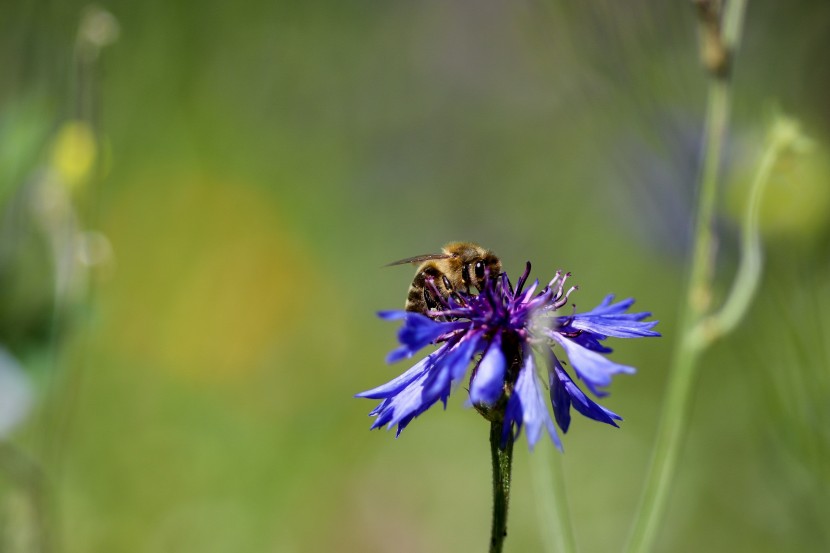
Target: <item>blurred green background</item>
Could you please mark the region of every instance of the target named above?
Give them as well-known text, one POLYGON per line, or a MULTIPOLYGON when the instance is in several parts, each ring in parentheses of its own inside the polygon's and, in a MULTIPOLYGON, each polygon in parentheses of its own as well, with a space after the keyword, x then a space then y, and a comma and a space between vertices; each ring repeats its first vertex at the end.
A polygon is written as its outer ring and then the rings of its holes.
MULTIPOLYGON (((382 361, 395 342, 396 327, 374 317, 377 310, 402 307, 412 269, 380 267, 391 260, 436 250, 449 240, 474 240, 498 252, 511 276, 532 259, 535 277, 548 280, 559 267, 571 271, 581 290, 571 298, 585 311, 611 291, 656 314, 664 339, 615 344, 615 360, 639 367, 638 375, 618 378, 604 404, 625 417, 621 430, 577 418, 565 440, 564 465, 577 538, 583 552, 618 551, 628 533, 656 429, 683 281, 705 100, 705 77, 698 65, 695 13, 687 2, 393 1, 310 2, 124 1, 100 2, 11 0, 0 7, 0 552, 132 552, 483 551, 489 536, 490 467, 486 424, 455 393, 447 410, 431 409, 401 434, 368 431, 372 402, 351 397, 402 372, 382 361)), ((766 271, 757 301, 738 331, 704 357, 691 427, 658 545, 658 551, 825 551, 830 549, 830 162, 830 63, 830 5, 820 0, 782 3, 751 1, 735 77, 734 122, 724 173, 728 175, 720 221, 719 290, 727 290, 735 264, 735 221, 775 110, 797 117, 814 144, 810 153, 782 159, 765 201, 766 271)), ((530 457, 522 440, 515 462, 508 551, 545 551, 545 521, 537 516, 530 457)))

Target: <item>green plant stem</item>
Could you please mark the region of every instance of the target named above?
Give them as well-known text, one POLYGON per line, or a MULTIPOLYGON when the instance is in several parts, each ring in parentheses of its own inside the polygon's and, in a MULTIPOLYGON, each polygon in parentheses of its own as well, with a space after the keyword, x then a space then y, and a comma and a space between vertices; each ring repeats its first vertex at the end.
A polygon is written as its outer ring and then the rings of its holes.
POLYGON ((512 431, 509 435, 503 448, 501 448, 503 421, 492 421, 490 431, 490 441, 493 472, 493 512, 489 553, 501 553, 507 533, 507 520, 511 479, 511 472, 513 445, 512 431))
POLYGON ((759 220, 761 200, 779 157, 785 150, 795 147, 799 139, 799 130, 797 124, 785 118, 779 118, 771 129, 770 137, 752 184, 743 222, 741 235, 741 260, 730 293, 720 310, 701 321, 698 327, 701 341, 710 342, 728 333, 736 327, 746 313, 759 286, 762 272, 763 253, 760 239, 759 220))
POLYGON ((717 182, 729 116, 729 81, 715 76, 710 82, 705 142, 704 157, 696 222, 695 240, 687 289, 681 311, 678 339, 671 365, 667 391, 663 406, 655 445, 640 504, 626 549, 627 553, 643 553, 651 550, 655 540, 676 468, 682 442, 688 423, 688 416, 697 363, 705 343, 694 338, 697 324, 711 304, 711 285, 714 265, 715 241, 713 223, 717 194, 717 182))
POLYGON ((700 179, 699 201, 695 223, 695 239, 686 291, 682 305, 678 333, 655 445, 640 504, 626 548, 627 553, 646 553, 653 547, 666 505, 687 426, 698 360, 710 342, 699 329, 700 325, 711 305, 715 253, 714 216, 718 192, 718 179, 730 111, 730 76, 735 53, 740 36, 747 0, 730 0, 724 9, 722 41, 729 55, 729 72, 710 74, 703 163, 700 179))

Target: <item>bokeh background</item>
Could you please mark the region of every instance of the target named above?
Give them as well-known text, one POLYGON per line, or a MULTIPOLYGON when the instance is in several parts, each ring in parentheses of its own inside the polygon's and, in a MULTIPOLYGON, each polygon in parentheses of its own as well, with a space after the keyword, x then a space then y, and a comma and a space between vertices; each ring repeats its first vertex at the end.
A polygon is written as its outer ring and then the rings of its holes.
MULTIPOLYGON (((495 250, 513 276, 531 259, 540 280, 562 267, 574 273, 578 308, 589 309, 609 292, 638 298, 637 306, 654 312, 665 338, 615 343, 615 360, 639 367, 638 375, 618 377, 605 404, 626 418, 620 430, 577 418, 566 438, 563 462, 578 543, 583 552, 617 551, 625 540, 653 444, 684 278, 705 99, 705 77, 698 63, 695 13, 687 2, 444 1, 245 2, 10 0, 0 7, 0 552, 481 552, 489 538, 490 474, 487 425, 455 394, 448 409, 427 412, 401 434, 368 431, 372 402, 351 397, 398 374, 405 367, 384 365, 397 328, 374 317, 377 310, 402 307, 412 268, 380 268, 391 260, 436 250, 448 240, 475 240, 495 250)), ((735 270, 735 224, 771 118, 782 112, 798 119, 813 148, 780 161, 764 204, 765 273, 758 299, 738 331, 706 355, 698 379, 691 426, 658 544, 658 551, 826 551, 830 546, 830 161, 830 6, 825 1, 751 1, 735 77, 734 120, 725 165, 718 265, 719 298, 735 270)), ((517 449, 507 551, 549 551, 546 520, 537 513, 531 457, 523 440, 517 449)))

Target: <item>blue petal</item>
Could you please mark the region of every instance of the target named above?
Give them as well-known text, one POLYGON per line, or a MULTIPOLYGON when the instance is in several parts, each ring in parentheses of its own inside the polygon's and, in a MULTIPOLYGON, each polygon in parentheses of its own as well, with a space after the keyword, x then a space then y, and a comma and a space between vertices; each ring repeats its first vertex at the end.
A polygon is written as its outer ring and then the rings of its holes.
POLYGON ((618 317, 585 317, 575 316, 570 323, 571 327, 604 336, 623 338, 654 337, 660 336, 660 333, 649 329, 656 325, 660 321, 649 321, 645 322, 626 319, 618 317))
POLYGON ((491 405, 495 403, 503 393, 506 364, 505 356, 501 349, 501 336, 498 332, 494 337, 489 347, 479 363, 474 377, 471 383, 470 394, 470 402, 491 405))
POLYGON ((385 320, 395 320, 404 319, 409 312, 402 310, 388 310, 386 311, 381 311, 377 313, 378 317, 385 320))
POLYGON ((398 426, 397 435, 407 426, 410 421, 425 411, 440 399, 445 403, 451 391, 452 384, 462 378, 470 361, 482 341, 477 333, 469 333, 459 340, 448 342, 426 358, 392 381, 371 390, 358 394, 358 396, 378 399, 385 398, 370 414, 377 417, 371 428, 398 426))
POLYGON ((425 371, 412 381, 395 396, 385 400, 369 414, 377 417, 371 428, 373 429, 385 426, 389 429, 396 424, 398 425, 396 436, 407 426, 410 421, 427 410, 439 400, 447 396, 442 396, 443 390, 438 390, 432 393, 426 388, 427 382, 434 373, 439 370, 435 365, 431 365, 429 369, 425 371))
POLYGON ((457 357, 453 357, 448 363, 452 362, 452 367, 451 369, 453 382, 459 382, 464 376, 471 360, 475 355, 481 351, 483 343, 481 333, 477 331, 469 331, 462 338, 457 351, 457 357))
MULTIPOLYGON (((594 420, 616 426, 614 419, 623 420, 619 415, 599 405, 587 397, 572 380, 558 362, 550 374, 551 384, 551 399, 554 404, 554 411, 556 415, 556 401, 562 402, 561 396, 568 397, 567 402, 583 415, 594 420), (554 399, 554 389, 556 389, 556 399, 554 399)), ((565 433, 570 419, 569 414, 567 414, 565 427, 557 414, 557 421, 565 433)))
POLYGON ((404 373, 392 380, 384 384, 369 390, 356 394, 356 397, 376 399, 388 398, 398 393, 431 367, 437 358, 443 355, 448 346, 444 344, 437 350, 419 362, 404 373))
POLYGON ((588 312, 584 313, 584 315, 603 315, 624 313, 636 301, 632 298, 628 298, 614 304, 610 303, 614 300, 614 294, 608 294, 602 301, 601 303, 588 312))
POLYGON ((550 388, 549 393, 555 419, 557 423, 563 432, 567 432, 570 424, 571 418, 570 414, 571 400, 566 388, 554 372, 559 365, 559 363, 552 351, 548 355, 550 364, 549 371, 550 388))
POLYGON ((598 353, 590 350, 569 339, 554 333, 553 337, 565 350, 576 372, 592 392, 598 395, 605 395, 596 388, 610 385, 613 375, 620 373, 633 373, 637 371, 632 367, 615 363, 598 353))
POLYGON ((576 314, 571 317, 560 317, 560 322, 576 329, 582 330, 603 336, 626 338, 661 336, 658 332, 649 330, 659 322, 657 321, 642 322, 642 319, 649 317, 651 312, 625 313, 634 302, 633 297, 611 305, 614 295, 608 295, 597 307, 585 313, 576 314))
POLYGON ((409 421, 429 408, 438 398, 425 397, 423 393, 423 384, 429 374, 427 370, 392 398, 385 399, 371 414, 378 416, 371 428, 378 428, 385 425, 388 429, 397 424, 399 424, 398 434, 409 421), (405 420, 403 426, 398 423, 405 420))
POLYGON ((527 429, 528 446, 532 450, 539 438, 543 428, 547 431, 557 448, 561 450, 562 446, 544 402, 538 383, 534 358, 531 348, 525 347, 524 352, 523 365, 520 371, 505 413, 505 424, 508 429, 510 424, 515 424, 517 429, 516 434, 517 438, 523 424, 527 429))
MULTIPOLYGON (((369 414, 369 416, 376 416, 384 412, 387 408, 391 402, 391 399, 386 399, 376 406, 369 414)), ((375 428, 377 425, 373 424, 372 428, 375 428)))
POLYGON ((458 343, 453 346, 437 361, 428 381, 424 385, 424 395, 442 397, 445 401, 451 390, 452 383, 461 381, 472 358, 476 354, 479 347, 480 338, 477 333, 467 333, 458 343))
MULTIPOLYGON (((406 357, 410 357, 416 352, 447 332, 469 326, 467 322, 438 322, 422 314, 413 312, 403 312, 405 321, 398 333, 398 339, 402 345, 387 356, 387 362, 392 363, 406 357)), ((382 312, 392 318, 401 318, 400 312, 382 312)))
POLYGON ((570 339, 589 350, 605 354, 610 353, 613 351, 610 347, 604 345, 599 341, 605 338, 604 336, 600 336, 589 332, 583 332, 570 339))
POLYGON ((406 427, 411 420, 425 411, 439 400, 443 401, 445 407, 452 388, 452 384, 463 377, 470 360, 475 353, 480 340, 478 334, 468 334, 457 343, 448 343, 446 353, 442 351, 433 364, 425 373, 402 392, 403 398, 400 406, 394 408, 394 416, 389 419, 389 426, 398 424, 397 436, 406 427), (419 393, 419 397, 413 397, 419 393))
POLYGON ((533 295, 539 284, 538 278, 531 284, 531 286, 515 299, 516 303, 520 303, 519 304, 527 302, 529 298, 533 295))

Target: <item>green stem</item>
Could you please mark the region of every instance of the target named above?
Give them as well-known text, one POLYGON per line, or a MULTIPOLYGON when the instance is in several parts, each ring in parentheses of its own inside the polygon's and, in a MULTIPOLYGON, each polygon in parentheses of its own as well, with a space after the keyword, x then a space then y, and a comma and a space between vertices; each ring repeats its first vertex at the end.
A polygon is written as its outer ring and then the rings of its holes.
POLYGON ((493 470, 493 513, 489 553, 501 553, 507 533, 507 521, 511 476, 511 470, 513 446, 512 431, 508 436, 503 448, 501 448, 503 421, 492 421, 490 431, 491 458, 493 470))
POLYGON ((715 251, 715 240, 713 224, 717 195, 717 184, 723 146, 727 129, 729 116, 729 87, 728 82, 718 79, 710 84, 706 127, 704 156, 697 214, 695 225, 696 233, 685 304, 681 308, 682 316, 679 336, 683 336, 700 316, 708 310, 711 300, 711 282, 713 274, 715 251))
MULTIPOLYGON (((729 118, 730 83, 727 75, 711 75, 710 79, 705 136, 705 145, 697 214, 695 224, 695 240, 686 292, 682 306, 678 334, 655 445, 641 501, 625 551, 629 553, 645 553, 652 549, 661 523, 687 426, 698 361, 708 342, 701 339, 696 327, 710 308, 715 253, 714 216, 717 198, 719 172, 729 118)), ((732 0, 726 4, 723 41, 731 56, 734 56, 745 8, 745 0, 732 0)))
POLYGON ((702 320, 698 328, 701 335, 700 340, 710 342, 730 332, 737 326, 748 310, 760 283, 762 271, 763 254, 760 237, 759 218, 762 197, 780 155, 785 151, 795 147, 800 139, 798 125, 792 121, 780 116, 771 129, 769 141, 753 181, 742 226, 741 247, 741 260, 730 293, 719 311, 702 320))

